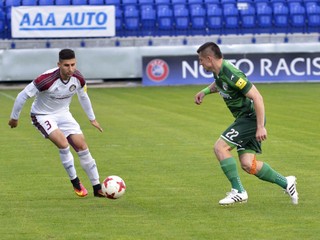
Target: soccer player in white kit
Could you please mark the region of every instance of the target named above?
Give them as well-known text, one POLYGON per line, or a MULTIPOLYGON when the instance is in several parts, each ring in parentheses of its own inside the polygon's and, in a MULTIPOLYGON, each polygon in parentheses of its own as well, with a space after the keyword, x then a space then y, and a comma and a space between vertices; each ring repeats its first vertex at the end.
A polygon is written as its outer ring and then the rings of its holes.
POLYGON ((89 96, 86 90, 87 88, 85 80, 81 73, 76 68, 76 59, 74 51, 70 49, 64 49, 59 52, 59 58, 58 67, 47 71, 40 75, 23 89, 16 98, 8 124, 13 128, 17 127, 20 114, 23 107, 27 99, 35 97, 34 101, 31 108, 31 117, 33 125, 41 132, 44 137, 50 139, 58 148, 61 161, 72 183, 75 192, 79 197, 83 197, 87 196, 88 192, 78 178, 74 164, 74 158, 70 150, 69 144, 73 147, 79 157, 81 166, 85 171, 92 184, 94 197, 105 197, 101 189, 98 170, 95 162, 89 150, 83 134, 79 125, 70 112, 69 108, 73 95, 77 94, 80 103, 91 123, 95 127, 101 132, 104 131, 96 120, 89 96))

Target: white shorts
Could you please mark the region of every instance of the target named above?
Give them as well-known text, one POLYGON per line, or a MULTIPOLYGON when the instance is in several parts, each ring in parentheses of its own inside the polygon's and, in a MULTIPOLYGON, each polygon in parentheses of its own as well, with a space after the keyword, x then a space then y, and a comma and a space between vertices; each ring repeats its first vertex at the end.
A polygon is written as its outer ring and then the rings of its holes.
POLYGON ((32 123, 41 133, 45 138, 49 138, 48 137, 54 130, 59 129, 64 133, 65 137, 67 137, 72 134, 82 134, 82 132, 79 125, 70 112, 65 112, 61 113, 46 115, 41 115, 31 114, 32 123))

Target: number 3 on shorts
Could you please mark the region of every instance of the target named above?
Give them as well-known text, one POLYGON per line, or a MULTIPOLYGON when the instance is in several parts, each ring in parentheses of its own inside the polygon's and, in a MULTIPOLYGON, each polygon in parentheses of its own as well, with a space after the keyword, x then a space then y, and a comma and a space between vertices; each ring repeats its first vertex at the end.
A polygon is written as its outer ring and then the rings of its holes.
POLYGON ((47 130, 50 130, 52 126, 51 125, 49 121, 47 121, 49 120, 45 121, 46 127, 47 125, 47 130))

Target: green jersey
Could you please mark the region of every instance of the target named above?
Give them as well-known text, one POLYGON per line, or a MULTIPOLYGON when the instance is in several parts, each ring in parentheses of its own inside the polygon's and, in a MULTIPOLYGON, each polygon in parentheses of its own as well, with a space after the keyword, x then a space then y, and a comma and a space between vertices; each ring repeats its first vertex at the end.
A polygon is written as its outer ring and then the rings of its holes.
POLYGON ((252 100, 246 97, 245 94, 252 88, 252 84, 247 78, 243 72, 236 68, 233 64, 226 60, 223 60, 222 67, 218 75, 214 75, 216 86, 220 94, 223 98, 227 106, 235 118, 246 117, 255 117, 255 112, 252 100))

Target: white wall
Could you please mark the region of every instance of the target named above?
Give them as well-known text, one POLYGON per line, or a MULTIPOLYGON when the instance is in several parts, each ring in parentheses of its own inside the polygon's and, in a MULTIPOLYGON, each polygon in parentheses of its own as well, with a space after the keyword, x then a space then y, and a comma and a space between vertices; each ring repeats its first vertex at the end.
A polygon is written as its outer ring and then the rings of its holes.
MULTIPOLYGON (((77 67, 88 80, 101 79, 119 79, 142 78, 142 56, 168 56, 191 55, 196 55, 196 51, 199 45, 179 46, 145 46, 123 47, 87 47, 83 48, 79 47, 73 48, 75 50, 77 59, 77 67)), ((57 48, 42 48, 40 49, 10 49, 0 50, 0 81, 27 81, 32 80, 40 74, 47 70, 56 66, 58 59, 58 52, 61 50, 57 48)), ((255 44, 224 44, 220 46, 223 53, 254 53, 295 52, 320 52, 320 42, 314 42, 312 43, 277 43, 255 44)))

